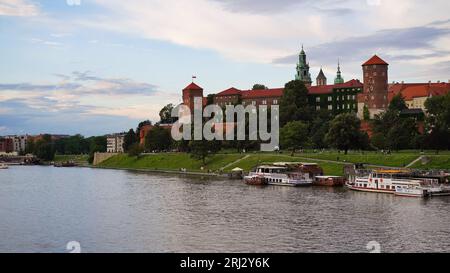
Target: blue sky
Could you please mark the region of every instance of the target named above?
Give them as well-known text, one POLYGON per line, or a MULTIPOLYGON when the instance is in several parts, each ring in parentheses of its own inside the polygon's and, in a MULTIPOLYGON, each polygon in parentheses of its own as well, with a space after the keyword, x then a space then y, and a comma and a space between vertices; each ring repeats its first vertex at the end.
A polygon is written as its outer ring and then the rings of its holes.
POLYGON ((448 81, 450 76, 450 3, 446 0, 425 1, 407 0, 278 0, 192 0, 188 1, 168 0, 127 0, 0 0, 0 135, 46 133, 96 135, 124 131, 147 119, 157 121, 158 112, 166 103, 181 103, 181 91, 195 74, 206 93, 215 93, 233 86, 242 89, 249 88, 255 83, 263 83, 270 87, 280 87, 294 77, 297 54, 304 43, 314 78, 322 65, 330 82, 335 74, 337 62, 340 58, 344 79, 361 78, 361 64, 376 53, 390 63, 390 81, 420 82, 437 81, 448 81))

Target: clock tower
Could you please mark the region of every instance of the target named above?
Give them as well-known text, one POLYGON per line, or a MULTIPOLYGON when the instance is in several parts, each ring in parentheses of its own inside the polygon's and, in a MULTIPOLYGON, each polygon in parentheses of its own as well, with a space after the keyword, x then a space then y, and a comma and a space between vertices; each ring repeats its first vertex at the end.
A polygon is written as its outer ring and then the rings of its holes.
POLYGON ((364 107, 367 107, 369 110, 371 118, 375 115, 380 113, 386 110, 388 106, 388 68, 389 64, 376 55, 375 55, 362 65, 363 70, 364 88, 363 93, 358 94, 358 115, 361 119, 363 116, 364 107))

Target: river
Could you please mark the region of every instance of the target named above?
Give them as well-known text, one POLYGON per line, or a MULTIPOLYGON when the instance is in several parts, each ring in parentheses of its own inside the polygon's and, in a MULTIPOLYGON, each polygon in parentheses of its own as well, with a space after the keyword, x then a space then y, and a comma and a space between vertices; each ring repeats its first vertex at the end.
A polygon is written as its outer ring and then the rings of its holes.
POLYGON ((67 243, 73 241, 79 242, 82 252, 277 252, 368 252, 367 244, 372 241, 379 243, 382 252, 450 252, 450 197, 427 199, 404 198, 381 194, 352 192, 343 188, 339 189, 315 187, 305 188, 294 188, 270 186, 264 188, 248 186, 239 181, 126 171, 83 168, 25 167, 19 166, 0 171, 0 252, 66 252, 67 243))

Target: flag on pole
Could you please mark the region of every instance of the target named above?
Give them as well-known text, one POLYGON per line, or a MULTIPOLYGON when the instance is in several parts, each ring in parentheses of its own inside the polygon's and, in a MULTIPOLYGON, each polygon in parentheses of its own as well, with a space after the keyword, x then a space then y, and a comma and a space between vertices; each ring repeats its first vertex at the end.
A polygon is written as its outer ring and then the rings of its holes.
POLYGON ((196 76, 192 76, 192 82, 194 82, 194 79, 198 78, 196 76))

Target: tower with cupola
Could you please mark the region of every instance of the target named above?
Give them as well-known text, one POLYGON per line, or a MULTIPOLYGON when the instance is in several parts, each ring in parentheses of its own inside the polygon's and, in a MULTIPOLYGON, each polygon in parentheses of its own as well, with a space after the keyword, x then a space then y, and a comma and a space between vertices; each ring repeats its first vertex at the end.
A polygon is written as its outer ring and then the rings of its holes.
POLYGON ((340 63, 338 60, 338 65, 336 78, 335 79, 334 84, 343 84, 345 82, 340 69, 340 63))
POLYGON ((299 55, 299 60, 297 64, 297 69, 296 80, 300 80, 301 81, 307 86, 311 86, 312 82, 311 78, 310 69, 309 63, 307 61, 306 54, 302 45, 302 49, 299 55))

